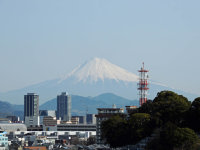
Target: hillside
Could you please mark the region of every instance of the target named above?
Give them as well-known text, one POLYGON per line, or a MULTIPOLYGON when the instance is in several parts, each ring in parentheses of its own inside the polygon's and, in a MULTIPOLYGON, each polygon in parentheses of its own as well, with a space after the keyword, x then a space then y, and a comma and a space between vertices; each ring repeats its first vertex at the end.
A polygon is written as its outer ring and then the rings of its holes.
MULTIPOLYGON (((71 97, 72 101, 72 114, 77 115, 83 115, 87 112, 86 111, 89 113, 96 113, 97 109, 95 108, 108 107, 112 107, 113 103, 117 105, 117 107, 121 107, 123 108, 128 105, 134 105, 138 106, 138 101, 136 100, 130 100, 116 95, 111 93, 106 93, 95 97, 85 97, 76 95, 72 95, 71 97)), ((55 110, 56 110, 56 98, 53 99, 45 103, 40 106, 40 109, 55 110)))
MULTIPOLYGON (((116 95, 111 93, 105 93, 95 97, 85 97, 76 95, 72 95, 72 115, 85 115, 86 111, 89 113, 96 113, 96 108, 105 107, 112 107, 113 104, 116 104, 118 108, 119 107, 123 107, 123 108, 127 105, 138 105, 138 101, 136 100, 130 100, 116 95)), ((5 117, 8 115, 15 115, 20 116, 21 120, 23 117, 23 112, 24 106, 22 105, 15 105, 4 101, 0 101, 0 115, 1 117, 5 117)), ((57 106, 56 102, 56 98, 55 98, 48 101, 41 105, 40 106, 40 110, 54 110, 58 109, 55 107, 57 106)))
MULTIPOLYGON (((9 102, 13 104, 23 104, 23 95, 30 93, 37 93, 40 98, 40 104, 44 104, 48 100, 52 99, 62 92, 66 91, 72 95, 81 95, 85 97, 90 96, 94 97, 103 93, 112 93, 128 99, 137 99, 138 97, 137 85, 138 81, 138 75, 124 69, 102 58, 94 58, 78 66, 69 73, 60 77, 50 80, 45 81, 19 89, 2 93, 0 94, 0 98, 9 102)), ((154 99, 158 92, 165 90, 175 91, 176 93, 184 95, 190 99, 191 101, 198 96, 190 93, 174 89, 155 81, 154 82, 150 80, 150 86, 148 98, 154 99)), ((134 70, 136 73, 139 68, 135 68, 134 70)))
POLYGON ((0 101, 0 117, 5 117, 9 115, 16 115, 22 117, 23 113, 23 105, 14 105, 4 101, 0 101))

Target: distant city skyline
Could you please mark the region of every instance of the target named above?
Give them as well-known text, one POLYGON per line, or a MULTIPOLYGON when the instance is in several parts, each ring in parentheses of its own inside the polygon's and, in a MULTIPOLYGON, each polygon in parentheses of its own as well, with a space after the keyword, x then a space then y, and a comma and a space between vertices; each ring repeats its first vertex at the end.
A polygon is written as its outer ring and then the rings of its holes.
POLYGON ((4 92, 25 87, 40 82, 60 77, 70 72, 80 64, 94 57, 104 58, 113 63, 138 75, 137 71, 141 68, 142 62, 145 62, 145 68, 150 70, 149 74, 151 79, 165 84, 172 87, 200 95, 200 88, 198 79, 200 72, 198 68, 198 62, 200 54, 199 48, 200 30, 199 9, 200 1, 196 0, 189 1, 185 0, 179 1, 161 1, 157 0, 147 1, 134 1, 130 0, 124 1, 115 0, 103 1, 94 0, 74 1, 67 1, 63 0, 57 1, 41 0, 29 1, 24 0, 18 1, 5 1, 1 0, 0 3, 0 68, 1 72, 0 79, 0 92, 4 92))

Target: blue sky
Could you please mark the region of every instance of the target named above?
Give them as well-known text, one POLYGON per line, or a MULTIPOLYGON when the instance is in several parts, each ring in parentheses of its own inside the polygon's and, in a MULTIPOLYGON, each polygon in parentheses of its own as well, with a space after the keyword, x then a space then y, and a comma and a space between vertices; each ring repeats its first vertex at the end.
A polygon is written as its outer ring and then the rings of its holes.
POLYGON ((115 64, 120 66, 134 73, 139 69, 143 61, 150 72, 151 79, 164 83, 172 87, 200 94, 199 77, 200 71, 199 67, 200 45, 200 21, 199 17, 200 11, 199 7, 200 5, 200 0, 170 0, 166 1, 154 0, 142 0, 138 1, 134 0, 41 0, 35 0, 31 1, 23 0, 0 0, 0 91, 2 92, 20 88, 35 83, 59 77, 69 72, 75 67, 85 61, 94 57, 104 58, 115 64))

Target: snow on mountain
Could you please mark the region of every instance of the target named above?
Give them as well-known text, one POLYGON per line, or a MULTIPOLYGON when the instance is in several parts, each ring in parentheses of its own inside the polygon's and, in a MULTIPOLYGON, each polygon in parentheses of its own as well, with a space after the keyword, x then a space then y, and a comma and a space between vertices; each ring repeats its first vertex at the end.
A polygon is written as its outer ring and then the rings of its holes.
POLYGON ((78 82, 82 81, 84 83, 88 81, 92 83, 92 82, 96 82, 100 80, 103 81, 106 79, 111 79, 117 81, 131 82, 135 82, 138 81, 138 76, 130 72, 111 63, 105 59, 98 58, 94 58, 87 62, 81 65, 80 65, 76 68, 70 73, 60 80, 59 83, 60 83, 68 78, 73 77, 75 77, 78 82))
MULTIPOLYGON (((103 93, 113 93, 122 97, 134 100, 134 99, 138 99, 138 93, 137 88, 138 76, 126 70, 115 65, 104 59, 94 58, 81 65, 80 65, 71 72, 62 78, 51 80, 46 81, 20 89, 11 91, 4 93, 0 93, 0 99, 8 101, 15 104, 23 104, 23 95, 30 93, 35 93, 39 94, 40 98, 40 104, 44 103, 50 99, 55 98, 59 94, 64 91, 68 91, 69 94, 85 96, 94 96, 99 95, 103 93)), ((150 87, 149 94, 148 98, 153 99, 157 94, 159 92, 163 90, 171 90, 183 95, 184 95, 192 100, 196 97, 196 95, 178 90, 173 89, 161 83, 150 81, 150 87)), ((109 99, 105 99, 105 101, 109 101, 109 99)))

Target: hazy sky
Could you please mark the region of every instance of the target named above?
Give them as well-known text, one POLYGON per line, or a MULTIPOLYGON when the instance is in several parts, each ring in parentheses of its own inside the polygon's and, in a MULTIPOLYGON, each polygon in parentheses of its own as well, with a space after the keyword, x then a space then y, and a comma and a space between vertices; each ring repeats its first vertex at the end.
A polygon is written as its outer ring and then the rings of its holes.
POLYGON ((91 58, 96 57, 104 58, 111 62, 136 74, 143 61, 150 72, 151 79, 162 82, 173 87, 200 94, 200 70, 199 66, 200 56, 200 21, 199 17, 200 13, 200 0, 168 0, 164 1, 158 0, 34 0, 30 1, 26 0, 0 0, 0 90, 1 92, 19 88, 46 80, 57 78, 71 71, 73 68, 91 58))

